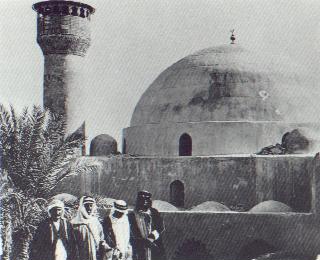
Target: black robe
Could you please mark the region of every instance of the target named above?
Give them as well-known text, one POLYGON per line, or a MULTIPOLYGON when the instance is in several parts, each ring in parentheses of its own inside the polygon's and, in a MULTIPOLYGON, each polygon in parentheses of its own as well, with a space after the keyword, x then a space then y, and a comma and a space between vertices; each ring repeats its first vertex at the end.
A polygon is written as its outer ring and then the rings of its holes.
POLYGON ((103 231, 105 238, 106 243, 112 248, 115 248, 117 244, 116 241, 115 235, 113 231, 112 224, 109 216, 105 217, 102 223, 103 231))
MULTIPOLYGON (((32 241, 31 240, 29 260, 54 260, 55 246, 52 240, 52 230, 51 228, 52 220, 48 218, 39 224, 32 241)), ((60 225, 59 232, 60 238, 64 246, 67 253, 67 260, 78 260, 77 253, 77 249, 76 245, 72 225, 68 221, 64 220, 60 220, 60 225)))
MULTIPOLYGON (((152 243, 156 245, 151 247, 151 260, 165 260, 166 258, 164 249, 162 241, 162 234, 165 230, 163 221, 158 211, 154 208, 150 208, 151 216, 151 231, 155 230, 159 233, 160 237, 152 243)), ((136 221, 134 210, 133 212, 129 212, 128 216, 131 229, 131 242, 133 253, 133 260, 145 260, 145 250, 147 249, 148 245, 145 240, 142 236, 136 221)))

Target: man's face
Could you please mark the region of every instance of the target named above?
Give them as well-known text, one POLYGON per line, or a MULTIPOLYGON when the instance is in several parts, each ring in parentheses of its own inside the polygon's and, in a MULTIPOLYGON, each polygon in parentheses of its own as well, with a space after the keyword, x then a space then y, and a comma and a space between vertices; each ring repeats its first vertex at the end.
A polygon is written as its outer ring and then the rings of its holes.
POLYGON ((117 210, 115 210, 113 214, 114 217, 117 218, 121 218, 124 214, 124 213, 117 210))
POLYGON ((150 197, 148 196, 143 196, 143 195, 138 197, 138 208, 143 210, 146 211, 150 208, 151 208, 152 204, 152 201, 150 197))
POLYGON ((61 219, 63 211, 61 207, 56 207, 52 208, 49 212, 51 217, 53 221, 57 221, 57 220, 61 219))
POLYGON ((88 214, 91 215, 93 207, 93 203, 87 203, 85 204, 84 205, 84 206, 88 214))

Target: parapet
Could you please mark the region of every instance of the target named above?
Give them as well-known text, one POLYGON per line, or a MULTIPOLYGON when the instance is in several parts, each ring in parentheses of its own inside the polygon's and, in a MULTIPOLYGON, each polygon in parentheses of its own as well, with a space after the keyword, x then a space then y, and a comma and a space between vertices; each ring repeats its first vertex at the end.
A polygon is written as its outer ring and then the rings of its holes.
POLYGON ((90 14, 94 14, 95 10, 92 6, 83 3, 71 1, 43 1, 37 3, 33 5, 33 10, 37 11, 37 13, 44 15, 68 15, 77 16, 90 19, 90 14))
POLYGON ((81 56, 85 56, 86 53, 91 41, 89 24, 91 15, 94 13, 95 9, 89 5, 78 2, 68 1, 42 1, 44 2, 39 2, 33 5, 33 9, 38 13, 37 26, 37 41, 41 48, 44 55, 53 54, 71 54, 81 56))

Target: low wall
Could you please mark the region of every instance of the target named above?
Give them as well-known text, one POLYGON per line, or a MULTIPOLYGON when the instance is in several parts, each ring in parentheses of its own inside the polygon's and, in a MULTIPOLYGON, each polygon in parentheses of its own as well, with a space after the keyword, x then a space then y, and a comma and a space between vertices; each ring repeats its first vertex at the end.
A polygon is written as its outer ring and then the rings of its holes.
POLYGON ((200 157, 129 157, 125 156, 105 157, 82 157, 85 163, 98 165, 94 171, 81 174, 68 178, 59 188, 56 192, 65 192, 80 196, 86 193, 100 194, 109 197, 127 200, 129 204, 134 205, 137 191, 145 189, 153 193, 153 198, 170 202, 170 184, 176 180, 182 181, 184 188, 184 204, 187 209, 209 200, 220 202, 232 208, 241 208, 248 210, 261 201, 270 200, 275 200, 283 202, 289 205, 297 212, 309 212, 311 207, 311 174, 309 169, 312 165, 313 156, 308 156, 222 156, 200 157))
POLYGON ((195 245, 189 254, 197 255, 197 250, 206 251, 209 256, 205 259, 218 260, 243 260, 243 248, 249 245, 256 245, 256 248, 251 248, 254 250, 258 248, 257 243, 266 243, 278 250, 288 251, 294 254, 315 255, 320 252, 320 221, 312 214, 262 214, 240 213, 217 213, 183 212, 161 212, 165 222, 166 230, 164 236, 164 242, 168 259, 172 259, 177 258, 177 253, 184 243, 189 241, 189 247, 191 247, 190 241, 199 241, 202 247, 195 245))

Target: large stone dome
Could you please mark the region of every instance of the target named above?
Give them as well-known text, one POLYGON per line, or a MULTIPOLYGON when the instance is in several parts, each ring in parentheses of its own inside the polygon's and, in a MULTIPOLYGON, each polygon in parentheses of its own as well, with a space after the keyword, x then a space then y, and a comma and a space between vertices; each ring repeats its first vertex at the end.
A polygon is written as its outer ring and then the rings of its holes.
POLYGON ((142 155, 181 155, 181 145, 185 144, 193 151, 182 155, 202 155, 244 153, 255 153, 263 147, 280 141, 283 134, 297 127, 296 125, 292 125, 293 116, 297 107, 293 101, 297 100, 293 90, 300 89, 302 84, 300 68, 286 57, 270 55, 262 52, 255 52, 249 51, 237 45, 228 45, 205 49, 188 56, 175 63, 159 75, 142 96, 135 109, 132 117, 130 127, 124 130, 124 142, 127 153, 142 155))
POLYGON ((288 84, 292 84, 295 79, 293 75, 294 66, 290 63, 284 64, 283 58, 276 57, 278 61, 272 61, 270 55, 266 61, 264 55, 248 51, 237 45, 229 45, 206 49, 186 57, 171 66, 163 72, 159 76, 143 94, 134 111, 131 122, 131 126, 168 122, 228 121, 276 121, 283 120, 289 110, 287 99, 283 100, 281 94, 288 84), (285 100, 286 106, 282 105, 285 100))

